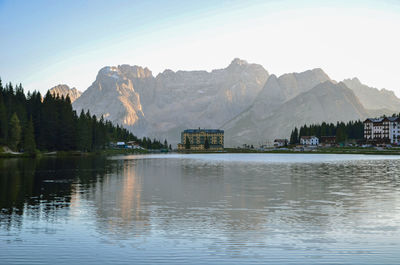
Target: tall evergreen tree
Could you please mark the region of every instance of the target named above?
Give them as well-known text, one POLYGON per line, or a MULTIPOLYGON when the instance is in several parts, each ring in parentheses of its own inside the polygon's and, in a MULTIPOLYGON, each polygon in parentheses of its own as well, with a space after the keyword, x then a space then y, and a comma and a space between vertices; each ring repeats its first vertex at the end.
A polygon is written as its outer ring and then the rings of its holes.
POLYGON ((78 120, 78 126, 77 130, 78 140, 78 149, 82 151, 90 151, 91 149, 91 132, 89 124, 90 121, 87 120, 87 116, 85 114, 83 110, 82 110, 78 120))
POLYGON ((189 150, 191 148, 191 144, 188 136, 186 136, 185 143, 185 149, 189 150))
POLYGON ((8 128, 7 115, 6 108, 3 99, 2 93, 0 93, 0 142, 5 143, 7 139, 8 132, 8 128))
POLYGON ((336 130, 336 142, 339 143, 345 142, 347 138, 345 127, 345 124, 343 123, 337 123, 336 130))
POLYGON ((20 142, 21 138, 21 128, 20 121, 15 111, 11 117, 9 125, 9 134, 8 141, 7 141, 9 146, 12 150, 16 151, 18 150, 18 146, 20 142))
POLYGON ((31 154, 35 153, 36 149, 36 145, 34 135, 34 128, 32 118, 32 116, 28 122, 28 123, 24 132, 24 136, 23 145, 24 152, 33 153, 31 154))
POLYGON ((205 138, 204 147, 206 150, 210 148, 208 137, 206 136, 205 138))
POLYGON ((298 130, 296 126, 295 129, 292 131, 290 139, 290 143, 293 144, 297 144, 299 141, 298 130))

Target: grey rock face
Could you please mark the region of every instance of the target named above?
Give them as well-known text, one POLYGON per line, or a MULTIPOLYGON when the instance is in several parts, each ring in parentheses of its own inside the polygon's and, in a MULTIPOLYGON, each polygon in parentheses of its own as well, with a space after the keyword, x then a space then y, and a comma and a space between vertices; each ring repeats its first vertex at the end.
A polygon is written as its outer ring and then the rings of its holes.
POLYGON ((83 109, 90 109, 91 113, 99 117, 102 116, 116 124, 120 124, 130 129, 140 137, 146 136, 171 139, 171 143, 177 143, 179 139, 179 132, 182 128, 195 127, 208 127, 217 128, 240 113, 252 103, 270 75, 261 65, 251 64, 236 58, 227 68, 215 70, 211 72, 201 71, 177 71, 167 70, 154 77, 148 69, 137 66, 124 65, 116 67, 106 67, 100 70, 95 81, 72 106, 79 112, 83 109))
POLYGON ((395 96, 394 92, 385 89, 379 90, 377 88, 369 87, 361 83, 358 78, 354 78, 350 79, 346 79, 342 81, 352 90, 359 99, 366 109, 375 110, 383 109, 387 109, 397 113, 400 111, 400 99, 395 96))
POLYGON ((49 90, 52 95, 57 95, 61 97, 62 95, 64 98, 68 95, 70 99, 72 103, 73 102, 78 98, 81 96, 82 92, 79 91, 75 88, 71 88, 67 85, 63 84, 59 84, 59 85, 53 87, 49 90))
POLYGON ((99 72, 94 83, 73 103, 73 107, 78 113, 82 110, 89 109, 91 113, 98 117, 102 117, 116 124, 122 125, 130 129, 139 135, 145 134, 146 125, 140 97, 141 92, 145 98, 150 96, 149 93, 154 86, 154 78, 148 69, 137 66, 122 65, 117 67, 104 67, 99 72))
MULTIPOLYGON (((246 141, 252 141, 252 145, 257 143, 254 141, 261 141, 273 139, 275 137, 286 137, 286 132, 275 133, 268 136, 263 136, 263 131, 265 130, 261 124, 270 117, 274 115, 277 110, 288 101, 303 93, 310 91, 317 85, 327 81, 335 82, 330 80, 329 76, 320 69, 314 69, 299 73, 292 73, 281 75, 279 78, 272 74, 262 89, 257 96, 253 104, 249 108, 227 123, 223 127, 226 131, 226 144, 229 146, 235 146, 246 141)), ((276 124, 277 128, 281 125, 276 124)), ((290 123, 288 126, 292 126, 290 123)))
POLYGON ((270 115, 273 110, 274 110, 286 101, 291 99, 302 93, 312 89, 314 86, 330 79, 321 69, 314 69, 299 73, 292 73, 281 75, 279 78, 272 74, 265 85, 256 98, 256 99, 249 111, 254 112, 258 118, 262 119, 270 115))
POLYGON ((253 144, 257 144, 267 140, 272 140, 275 138, 288 138, 291 131, 295 126, 299 127, 305 124, 328 122, 347 121, 361 119, 367 117, 368 113, 354 94, 344 83, 337 84, 329 80, 315 86, 315 87, 283 103, 268 116, 261 118, 254 112, 249 111, 241 114, 238 118, 229 123, 224 126, 226 143, 227 146, 239 146, 243 143, 253 144))

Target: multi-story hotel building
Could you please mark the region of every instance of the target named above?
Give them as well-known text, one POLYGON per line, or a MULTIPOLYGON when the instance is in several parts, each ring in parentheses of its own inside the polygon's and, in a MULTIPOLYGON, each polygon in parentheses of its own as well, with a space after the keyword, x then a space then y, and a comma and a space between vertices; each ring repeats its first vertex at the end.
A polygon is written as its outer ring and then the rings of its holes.
POLYGON ((369 118, 364 121, 364 138, 367 143, 384 143, 399 144, 400 140, 400 117, 386 117, 382 118, 375 119, 369 118))
POLYGON ((185 150, 206 150, 206 140, 207 138, 209 147, 207 150, 218 151, 222 151, 224 148, 224 131, 215 129, 186 129, 181 134, 181 142, 178 146, 178 150, 182 151, 185 150), (189 143, 187 144, 186 140, 189 140, 189 143), (187 149, 188 146, 191 149, 187 149))

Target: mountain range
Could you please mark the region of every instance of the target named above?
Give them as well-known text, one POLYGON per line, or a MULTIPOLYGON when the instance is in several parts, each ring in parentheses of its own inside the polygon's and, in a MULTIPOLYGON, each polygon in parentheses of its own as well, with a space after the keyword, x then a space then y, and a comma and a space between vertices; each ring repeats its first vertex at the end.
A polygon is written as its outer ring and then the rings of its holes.
POLYGON ((341 82, 333 81, 323 70, 318 68, 299 73, 290 73, 279 76, 271 74, 260 65, 250 63, 236 58, 225 68, 210 71, 178 71, 166 70, 155 77, 148 68, 126 65, 108 66, 101 69, 92 85, 80 95, 76 96, 75 90, 57 86, 51 90, 65 96, 69 93, 74 109, 78 112, 89 109, 91 113, 126 127, 139 137, 147 136, 153 138, 166 139, 173 144, 180 142, 180 132, 187 128, 217 128, 225 130, 225 146, 238 146, 244 144, 259 144, 275 138, 287 138, 294 127, 312 123, 345 121, 363 119, 369 116, 397 113, 400 109, 400 100, 392 91, 373 88, 363 84, 356 78, 346 79, 341 82))

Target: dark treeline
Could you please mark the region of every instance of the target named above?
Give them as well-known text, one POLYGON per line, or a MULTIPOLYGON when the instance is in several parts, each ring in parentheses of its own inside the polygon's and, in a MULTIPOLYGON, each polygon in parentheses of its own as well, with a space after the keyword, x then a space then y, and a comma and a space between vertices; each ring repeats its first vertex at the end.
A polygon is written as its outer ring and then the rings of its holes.
POLYGON ((300 137, 305 136, 315 136, 319 138, 322 136, 336 136, 336 140, 338 143, 346 141, 352 139, 363 139, 364 135, 364 126, 362 121, 358 120, 359 121, 351 121, 347 123, 339 122, 335 124, 331 123, 326 123, 324 122, 320 124, 307 125, 301 126, 299 130, 297 127, 291 132, 290 141, 291 144, 295 144, 300 142, 300 137))
POLYGON ((162 143, 156 139, 152 140, 148 138, 139 139, 127 130, 119 126, 115 126, 110 122, 91 114, 83 111, 78 115, 72 108, 71 102, 68 96, 66 98, 53 95, 48 91, 44 98, 37 92, 29 93, 25 94, 21 84, 14 87, 11 83, 7 84, 3 87, 0 78, 0 145, 5 145, 15 151, 35 152, 37 149, 50 151, 57 150, 70 150, 93 151, 106 148, 111 141, 134 141, 144 148, 153 149, 159 149, 167 147, 167 142, 162 143))

